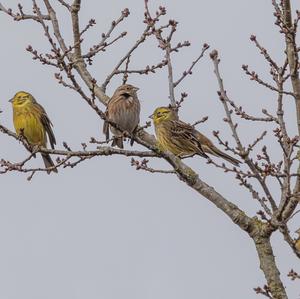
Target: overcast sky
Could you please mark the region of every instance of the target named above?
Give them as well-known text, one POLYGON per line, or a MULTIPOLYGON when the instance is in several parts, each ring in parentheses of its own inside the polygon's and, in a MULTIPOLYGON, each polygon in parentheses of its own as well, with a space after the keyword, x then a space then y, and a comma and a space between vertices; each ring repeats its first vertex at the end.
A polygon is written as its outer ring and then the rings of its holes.
MULTIPOLYGON (((255 298, 253 288, 265 284, 252 241, 220 211, 172 175, 147 174, 131 167, 129 158, 115 156, 92 159, 73 169, 60 169, 57 175, 36 174, 30 183, 23 174, 13 173, 1 176, 0 223, 0 299, 99 299, 142 299, 255 298)), ((279 63, 283 62, 283 39, 275 26, 271 1, 254 0, 198 1, 151 0, 152 8, 163 4, 168 10, 168 18, 180 21, 174 42, 189 40, 193 45, 173 57, 175 78, 179 77, 199 53, 205 41, 218 50, 221 58, 221 70, 228 95, 250 112, 259 115, 263 106, 274 112, 275 94, 249 81, 241 70, 241 64, 248 64, 268 80, 268 66, 248 38, 255 33, 279 63)), ((73 149, 79 149, 81 142, 87 142, 91 137, 104 138, 101 132, 102 122, 76 93, 57 84, 54 78, 54 69, 40 65, 24 50, 29 44, 40 51, 48 50, 48 45, 41 28, 31 21, 15 22, 5 14, 0 14, 1 36, 1 71, 0 122, 13 129, 11 108, 8 100, 19 90, 30 91, 44 107, 53 123, 59 149, 65 140, 73 149)), ((98 82, 102 82, 143 30, 143 0, 112 0, 108 1, 82 1, 81 20, 82 27, 93 17, 98 24, 86 35, 83 45, 86 50, 96 43, 110 26, 110 22, 118 17, 122 9, 129 7, 131 14, 116 32, 128 31, 128 37, 94 60, 91 71, 98 82)), ((189 96, 180 113, 182 119, 191 123, 207 115, 210 119, 198 128, 213 140, 212 130, 219 130, 224 138, 232 141, 229 130, 222 120, 224 113, 216 93, 218 88, 210 59, 207 55, 177 90, 177 98, 184 90, 189 96)), ((233 177, 205 163, 204 159, 196 157, 186 162, 197 171, 202 179, 213 186, 222 194, 247 212, 250 216, 254 216, 259 207, 246 191, 239 186, 233 177)), ((163 70, 145 77, 131 76, 129 82, 140 87, 139 95, 142 105, 141 120, 143 124, 156 107, 168 103, 167 72, 163 70)), ((286 278, 291 267, 300 272, 299 261, 293 257, 290 249, 284 244, 280 235, 275 235, 272 239, 281 275, 291 299, 300 295, 300 287, 286 278)), ((162 54, 153 38, 135 53, 131 60, 135 69, 160 62, 162 54)), ((0 134, 1 158, 20 161, 28 154, 19 142, 0 134)), ((242 122, 240 128, 243 142, 247 145, 253 141, 266 125, 254 128, 252 123, 242 122)), ((66 41, 71 43, 70 18, 61 7, 58 14, 66 41)), ((295 132, 293 106, 291 102, 286 113, 289 117, 291 132, 295 132)), ((275 159, 279 151, 270 134, 266 141, 272 148, 275 159)), ((21 0, 1 0, 2 4, 15 9, 21 0)), ((116 77, 108 89, 109 96, 120 83, 121 77, 116 77)), ((24 11, 31 10, 31 0, 23 0, 24 11)), ((292 231, 299 227, 299 217, 294 219, 292 231)), ((35 166, 43 165, 39 157, 31 163, 35 166)), ((163 168, 168 168, 167 163, 154 163, 163 168)), ((293 0, 294 8, 300 9, 298 1, 293 0)))

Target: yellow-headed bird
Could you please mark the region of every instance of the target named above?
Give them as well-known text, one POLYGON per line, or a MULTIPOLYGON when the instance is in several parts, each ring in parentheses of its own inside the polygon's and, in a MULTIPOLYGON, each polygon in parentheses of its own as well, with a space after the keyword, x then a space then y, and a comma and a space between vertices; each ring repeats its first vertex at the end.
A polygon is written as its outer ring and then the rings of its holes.
POLYGON ((228 155, 220 150, 205 136, 198 131, 192 126, 179 120, 176 112, 172 108, 166 107, 158 107, 150 117, 153 119, 156 134, 160 148, 171 152, 175 155, 181 157, 197 154, 208 159, 206 153, 211 154, 217 157, 220 157, 237 166, 242 162, 228 155))
MULTIPOLYGON (((116 124, 124 131, 126 131, 131 134, 134 132, 138 125, 140 120, 140 103, 137 94, 138 88, 133 86, 129 84, 124 84, 117 88, 109 102, 107 106, 106 113, 107 120, 112 122, 116 124)), ((109 138, 109 128, 115 136, 112 146, 116 145, 120 148, 123 148, 123 139, 121 131, 108 124, 110 123, 105 120, 103 128, 103 132, 106 136, 107 141, 109 138)), ((133 145, 133 139, 130 144, 133 145)))
MULTIPOLYGON (((47 141, 47 134, 52 148, 53 150, 56 143, 55 137, 52 128, 52 124, 46 112, 43 107, 39 104, 37 102, 31 94, 27 92, 21 91, 16 93, 14 97, 8 102, 12 102, 13 112, 13 121, 15 129, 17 135, 23 134, 25 138, 26 138, 30 145, 35 146, 39 146, 46 147, 47 141)), ((46 168, 55 166, 49 154, 41 153, 46 168)), ((57 172, 56 167, 52 171, 57 172)), ((51 172, 51 170, 48 170, 47 173, 51 172)))

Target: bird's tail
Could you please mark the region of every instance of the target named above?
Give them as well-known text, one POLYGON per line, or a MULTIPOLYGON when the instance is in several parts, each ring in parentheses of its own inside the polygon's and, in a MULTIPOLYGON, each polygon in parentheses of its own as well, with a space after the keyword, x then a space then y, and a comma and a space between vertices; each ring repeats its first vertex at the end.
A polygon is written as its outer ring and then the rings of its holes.
POLYGON ((234 158, 223 152, 217 148, 215 147, 212 148, 211 147, 209 153, 213 154, 215 156, 220 157, 231 163, 236 166, 240 166, 238 165, 242 162, 240 161, 239 160, 234 158))
POLYGON ((103 133, 105 134, 106 138, 107 141, 109 138, 109 123, 106 121, 104 121, 103 128, 103 133))
POLYGON ((112 146, 117 146, 122 149, 123 149, 123 137, 116 137, 115 135, 113 142, 112 141, 112 146))
MULTIPOLYGON (((46 168, 52 167, 55 166, 55 165, 51 158, 49 154, 42 154, 42 157, 46 168)), ((56 168, 55 168, 51 170, 47 170, 47 172, 49 175, 51 171, 52 171, 56 173, 58 172, 56 168)))

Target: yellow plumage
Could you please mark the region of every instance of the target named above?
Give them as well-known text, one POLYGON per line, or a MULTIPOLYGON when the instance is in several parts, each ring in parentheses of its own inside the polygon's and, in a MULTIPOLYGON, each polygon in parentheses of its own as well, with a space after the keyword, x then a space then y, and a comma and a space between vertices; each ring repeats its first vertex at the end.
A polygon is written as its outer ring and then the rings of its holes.
POLYGON ((36 116, 36 114, 32 112, 33 108, 31 103, 26 106, 22 107, 15 107, 13 115, 13 119, 16 132, 19 136, 24 129, 24 135, 28 141, 32 145, 36 145, 45 146, 46 137, 44 128, 40 120, 36 116))
MULTIPOLYGON (((47 141, 47 135, 48 135, 51 146, 53 149, 56 142, 51 126, 53 126, 47 114, 42 106, 36 102, 32 95, 24 91, 20 91, 9 101, 12 103, 13 111, 13 121, 14 125, 17 135, 23 134, 31 146, 39 146, 46 147, 47 141)), ((46 168, 55 166, 51 158, 48 154, 43 153, 42 157, 46 168)), ((53 169, 53 171, 57 172, 57 169, 53 169)))
POLYGON ((220 157, 237 166, 239 165, 240 161, 228 155, 220 150, 205 136, 198 131, 192 126, 179 120, 177 113, 172 108, 166 107, 158 107, 151 116, 153 120, 159 147, 163 150, 167 150, 180 157, 182 157, 196 154, 206 158, 208 158, 207 153, 215 156, 220 157))

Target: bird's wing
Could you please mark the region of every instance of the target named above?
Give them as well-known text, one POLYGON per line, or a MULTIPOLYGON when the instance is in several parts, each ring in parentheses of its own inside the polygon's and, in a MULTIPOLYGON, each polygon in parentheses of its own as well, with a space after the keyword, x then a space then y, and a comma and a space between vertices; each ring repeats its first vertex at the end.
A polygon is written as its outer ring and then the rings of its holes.
POLYGON ((189 124, 183 122, 179 120, 174 120, 170 122, 172 123, 172 125, 170 129, 172 136, 177 139, 183 140, 187 140, 195 145, 195 147, 199 150, 198 154, 202 156, 207 158, 208 156, 205 154, 200 142, 199 141, 196 136, 194 127, 189 124))
POLYGON ((40 115, 40 119, 43 126, 44 127, 49 139, 50 144, 52 149, 54 149, 54 145, 56 144, 56 141, 52 128, 53 125, 48 116, 45 110, 41 105, 36 102, 35 103, 35 104, 38 108, 41 114, 40 115))

